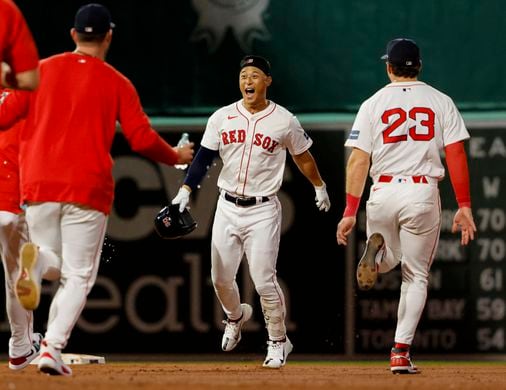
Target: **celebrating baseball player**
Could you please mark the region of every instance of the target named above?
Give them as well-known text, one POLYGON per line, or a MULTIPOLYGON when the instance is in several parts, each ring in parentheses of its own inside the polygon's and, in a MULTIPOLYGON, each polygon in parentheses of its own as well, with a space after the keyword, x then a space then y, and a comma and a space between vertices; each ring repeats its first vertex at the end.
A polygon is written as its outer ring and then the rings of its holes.
POLYGON ((22 14, 12 0, 0 0, 0 61, 1 65, 0 74, 1 85, 4 87, 32 90, 36 88, 39 82, 38 61, 38 55, 36 46, 31 33, 22 14))
POLYGON ((441 208, 438 187, 438 182, 444 178, 445 172, 439 153, 444 148, 448 170, 459 208, 454 217, 452 232, 461 231, 461 244, 466 245, 473 239, 476 229, 472 214, 468 170, 464 142, 469 136, 462 118, 452 100, 447 96, 430 86, 418 80, 421 64, 419 48, 413 40, 399 38, 388 42, 387 54, 381 58, 386 60, 386 71, 391 82, 364 102, 360 108, 345 146, 353 148, 347 164, 346 185, 346 208, 337 229, 337 242, 344 245, 348 244, 348 237, 356 222, 356 216, 368 172, 373 180, 366 208, 368 238, 364 253, 357 266, 357 282, 360 289, 369 289, 374 285, 378 272, 385 273, 401 263, 402 280, 394 345, 391 351, 390 368, 393 373, 417 373, 418 369, 410 358, 410 348, 426 301, 429 272, 437 248, 441 224, 441 208))
POLYGON ((287 149, 300 170, 315 188, 316 205, 320 210, 329 211, 330 203, 325 184, 321 178, 316 162, 309 150, 312 142, 294 115, 281 106, 267 99, 267 90, 272 82, 270 63, 261 56, 248 55, 240 63, 239 86, 243 99, 217 110, 209 119, 198 152, 177 195, 172 201, 183 210, 189 203, 190 193, 196 189, 217 154, 224 163, 218 179, 219 197, 212 231, 211 274, 215 291, 227 317, 222 342, 222 350, 232 351, 241 339, 241 327, 251 318, 253 310, 249 304, 241 303, 236 275, 243 256, 247 258, 251 277, 259 296, 269 337, 267 355, 262 366, 270 368, 279 368, 285 365, 287 356, 293 347, 286 334, 285 319, 286 310, 284 296, 276 277, 276 265, 280 239, 281 217, 281 206, 276 194, 281 187, 287 149))
POLYGON ((26 206, 26 218, 31 242, 23 244, 20 255, 21 271, 16 283, 17 297, 24 308, 32 310, 37 307, 40 297, 41 279, 59 279, 59 287, 51 303, 47 329, 42 342, 38 367, 40 371, 54 375, 71 375, 72 371, 61 359, 61 350, 66 346, 72 330, 86 303, 86 298, 96 279, 108 215, 111 208, 114 192, 110 151, 118 120, 132 149, 155 161, 171 165, 191 162, 193 155, 193 143, 177 149, 167 144, 151 127, 148 119, 142 109, 137 92, 128 79, 104 61, 111 42, 113 25, 109 11, 100 4, 87 4, 77 11, 71 35, 76 45, 75 51, 52 56, 40 62, 40 85, 34 93, 22 92, 10 94, 0 106, 0 127, 19 118, 26 118, 26 123, 21 129, 20 155, 21 187, 21 200, 26 206))
MULTIPOLYGON (((0 167, 0 253, 4 270, 6 297, 6 310, 11 331, 11 336, 9 342, 9 368, 16 370, 22 369, 38 356, 42 337, 39 333, 33 333, 33 315, 31 311, 27 311, 17 302, 15 294, 15 282, 19 273, 18 260, 20 246, 27 240, 27 231, 23 213, 19 206, 19 185, 18 162, 19 132, 19 125, 0 136, 0 159, 2 163, 0 167)), ((39 78, 37 49, 25 20, 16 5, 10 0, 0 0, 0 85, 15 88, 32 90, 38 86, 39 78)), ((2 91, 0 101, 7 95, 8 91, 2 91)))

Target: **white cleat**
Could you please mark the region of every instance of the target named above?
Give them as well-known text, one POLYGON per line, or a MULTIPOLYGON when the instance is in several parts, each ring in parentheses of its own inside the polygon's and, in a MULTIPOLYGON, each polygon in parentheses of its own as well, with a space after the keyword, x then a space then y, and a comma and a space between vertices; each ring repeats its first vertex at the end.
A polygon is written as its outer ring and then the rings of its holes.
POLYGON ((43 340, 41 344, 40 357, 38 364, 38 370, 49 375, 71 376, 72 372, 71 368, 64 363, 61 357, 61 351, 53 347, 43 340))
POLYGON ((16 284, 16 295, 22 307, 27 310, 34 310, 38 307, 40 299, 40 290, 41 292, 40 279, 35 274, 35 267, 38 260, 38 248, 35 244, 28 242, 23 244, 20 250, 20 266, 19 275, 16 284))
POLYGON ((233 350, 241 340, 241 330, 243 325, 251 318, 253 311, 252 307, 248 304, 241 304, 242 311, 242 315, 240 319, 236 321, 224 320, 225 328, 222 340, 222 350, 227 352, 233 350))
POLYGON ((23 356, 19 357, 15 357, 9 356, 9 363, 8 365, 11 370, 20 370, 28 366, 33 360, 39 356, 41 346, 41 342, 43 337, 40 333, 33 334, 32 346, 29 353, 23 356))
POLYGON ((268 346, 267 355, 265 360, 262 367, 271 368, 280 368, 286 364, 286 360, 289 353, 293 350, 293 346, 287 336, 285 341, 272 341, 270 340, 267 342, 268 346))

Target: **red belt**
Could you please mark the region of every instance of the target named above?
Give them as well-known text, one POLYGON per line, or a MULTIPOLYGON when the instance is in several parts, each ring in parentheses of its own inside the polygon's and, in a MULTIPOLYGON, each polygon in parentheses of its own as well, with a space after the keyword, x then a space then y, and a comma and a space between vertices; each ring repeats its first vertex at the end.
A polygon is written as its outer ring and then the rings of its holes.
MULTIPOLYGON (((411 176, 413 183, 421 183, 428 184, 428 181, 426 177, 424 176, 411 176)), ((394 178, 394 176, 386 175, 380 175, 378 181, 379 182, 390 183, 394 178)))

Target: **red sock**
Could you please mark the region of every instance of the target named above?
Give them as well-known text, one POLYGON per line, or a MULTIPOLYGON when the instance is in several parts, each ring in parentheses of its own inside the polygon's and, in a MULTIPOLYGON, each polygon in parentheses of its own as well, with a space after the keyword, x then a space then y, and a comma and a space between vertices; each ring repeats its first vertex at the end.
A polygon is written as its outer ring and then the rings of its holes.
POLYGON ((399 343, 395 343, 395 344, 394 348, 399 349, 409 349, 410 345, 408 344, 399 343))

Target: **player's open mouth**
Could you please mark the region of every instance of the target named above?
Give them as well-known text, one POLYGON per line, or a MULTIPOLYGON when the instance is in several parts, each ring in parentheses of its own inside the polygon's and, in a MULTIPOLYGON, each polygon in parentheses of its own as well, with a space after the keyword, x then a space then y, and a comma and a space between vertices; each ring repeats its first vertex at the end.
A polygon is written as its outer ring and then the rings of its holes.
POLYGON ((253 88, 245 88, 245 92, 246 96, 250 97, 254 95, 255 91, 255 89, 253 88))

